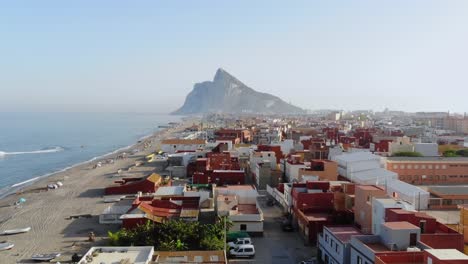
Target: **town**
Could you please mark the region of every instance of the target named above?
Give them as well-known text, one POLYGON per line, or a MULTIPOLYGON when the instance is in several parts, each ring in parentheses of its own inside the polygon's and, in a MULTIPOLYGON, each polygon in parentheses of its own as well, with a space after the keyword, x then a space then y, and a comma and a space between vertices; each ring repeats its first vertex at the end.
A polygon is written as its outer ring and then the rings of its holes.
POLYGON ((447 113, 405 113, 386 110, 382 112, 362 111, 322 111, 302 116, 268 116, 211 114, 195 119, 173 138, 162 140, 154 153, 146 156, 144 162, 154 170, 143 178, 123 177, 105 189, 103 200, 114 203, 105 209, 99 217, 100 224, 118 224, 125 230, 139 230, 149 224, 157 229, 171 222, 218 226, 220 231, 212 237, 220 243, 206 247, 216 250, 200 250, 199 243, 190 249, 193 238, 177 242, 183 245, 162 246, 160 241, 147 245, 141 240, 132 241, 127 237, 113 237, 119 247, 92 247, 78 263, 107 263, 111 260, 129 259, 131 263, 234 263, 247 258, 253 263, 468 263, 465 246, 468 241, 464 214, 468 207, 468 151, 467 145, 468 118, 447 113), (166 250, 156 250, 154 243, 166 250), (138 244, 143 247, 125 247, 138 244))

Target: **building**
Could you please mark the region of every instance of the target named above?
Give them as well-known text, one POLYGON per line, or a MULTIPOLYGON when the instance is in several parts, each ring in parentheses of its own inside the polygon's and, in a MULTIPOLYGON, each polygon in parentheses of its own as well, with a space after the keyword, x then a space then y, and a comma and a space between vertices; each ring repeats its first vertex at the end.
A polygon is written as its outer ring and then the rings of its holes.
POLYGON ((325 226, 323 229, 323 233, 319 234, 318 241, 318 256, 324 263, 337 264, 343 264, 347 263, 350 258, 350 239, 354 236, 362 235, 362 232, 354 226, 325 226))
POLYGON ((172 220, 178 219, 189 222, 197 221, 199 214, 200 197, 188 197, 176 195, 164 195, 157 197, 137 197, 132 204, 132 206, 127 213, 121 216, 122 224, 123 228, 131 229, 148 221, 151 221, 157 223, 163 223, 172 220))
POLYGON ((468 204, 468 188, 461 186, 435 186, 428 188, 428 190, 432 196, 429 207, 436 210, 439 209, 457 209, 458 205, 468 204))
POLYGON ((240 185, 234 186, 228 186, 216 187, 215 191, 216 193, 216 207, 218 216, 228 216, 231 221, 232 221, 233 225, 230 230, 233 231, 244 231, 254 235, 263 235, 263 213, 257 201, 258 193, 253 186, 247 185, 240 185))
POLYGON ((205 264, 203 263, 210 264, 228 264, 226 253, 222 250, 217 251, 159 251, 154 254, 155 258, 154 262, 155 264, 178 263, 196 263, 205 264))
POLYGON ((149 176, 141 178, 122 178, 121 180, 115 181, 116 185, 105 188, 105 195, 111 195, 132 194, 137 194, 138 192, 147 193, 154 193, 157 189, 160 184, 161 184, 162 180, 161 175, 154 173, 149 176))
POLYGON ((354 206, 355 218, 355 222, 360 228, 364 234, 372 234, 372 202, 373 198, 387 198, 385 190, 376 186, 358 185, 355 188, 355 202, 354 206))
POLYGON ((468 183, 468 158, 462 157, 455 157, 451 158, 441 157, 388 157, 386 160, 386 168, 398 174, 401 181, 416 185, 427 185, 450 184, 464 184, 468 183))
POLYGON ((375 264, 404 264, 408 263, 417 264, 463 264, 468 263, 468 256, 455 249, 425 249, 424 251, 410 252, 391 252, 381 253, 376 255, 375 264))
POLYGON ((152 246, 146 246, 142 247, 92 247, 86 252, 78 263, 79 264, 91 264, 114 263, 123 263, 146 264, 150 264, 152 260, 153 256, 154 250, 152 246))
POLYGON ((304 168, 300 168, 299 171, 299 181, 302 181, 302 177, 305 176, 317 176, 320 180, 329 181, 337 181, 338 177, 338 165, 336 162, 328 160, 311 160, 310 167, 304 168))
POLYGON ((355 236, 351 238, 351 244, 350 263, 355 264, 374 263, 376 254, 384 252, 395 251, 408 251, 408 248, 416 247, 418 241, 420 236, 420 228, 407 222, 386 222, 388 223, 382 223, 381 231, 382 229, 381 235, 373 235, 355 236))
POLYGON ((166 139, 161 141, 161 150, 167 153, 173 153, 189 151, 195 151, 201 149, 205 146, 205 140, 201 139, 166 139))

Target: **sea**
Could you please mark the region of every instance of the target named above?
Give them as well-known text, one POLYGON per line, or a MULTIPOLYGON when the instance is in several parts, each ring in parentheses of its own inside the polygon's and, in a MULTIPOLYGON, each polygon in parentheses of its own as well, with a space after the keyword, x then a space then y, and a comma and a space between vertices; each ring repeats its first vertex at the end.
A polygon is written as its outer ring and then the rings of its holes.
POLYGON ((146 113, 12 113, 2 112, 0 116, 0 198, 14 190, 29 184, 38 179, 125 148, 134 144, 139 140, 160 130, 159 126, 163 126, 171 122, 179 122, 182 117, 164 114, 146 113))

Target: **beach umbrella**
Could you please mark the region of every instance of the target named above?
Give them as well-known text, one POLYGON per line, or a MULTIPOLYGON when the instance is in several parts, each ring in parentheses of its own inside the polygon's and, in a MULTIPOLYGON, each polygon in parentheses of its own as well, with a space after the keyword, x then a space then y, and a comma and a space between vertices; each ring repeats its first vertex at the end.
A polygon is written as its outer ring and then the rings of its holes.
POLYGON ((26 201, 26 199, 24 198, 20 198, 18 202, 21 203, 25 203, 26 201))

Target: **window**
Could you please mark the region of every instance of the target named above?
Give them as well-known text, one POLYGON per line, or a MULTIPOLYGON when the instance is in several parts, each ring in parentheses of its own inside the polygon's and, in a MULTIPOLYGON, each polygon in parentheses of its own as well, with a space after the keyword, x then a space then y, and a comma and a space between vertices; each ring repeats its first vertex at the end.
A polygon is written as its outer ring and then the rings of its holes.
POLYGON ((401 170, 402 169, 405 169, 405 165, 400 165, 401 170))
POLYGON ((362 258, 359 256, 357 256, 357 264, 362 264, 362 258))
POLYGON ((253 249, 251 248, 245 248, 244 252, 253 252, 253 249))
POLYGON ((410 164, 408 165, 407 166, 408 169, 412 169, 412 165, 410 164))
POLYGON ((414 169, 419 169, 419 165, 414 165, 414 169))
POLYGON ((331 246, 333 249, 334 244, 334 240, 331 240, 331 246))
POLYGON ((426 165, 421 165, 422 170, 423 169, 426 169, 426 165))
POLYGON ((339 252, 338 242, 335 246, 335 250, 338 254, 339 252))
POLYGON ((393 165, 393 169, 398 169, 398 165, 393 165))
POLYGON ((439 169, 439 165, 435 165, 435 169, 439 169))
POLYGON ((241 232, 242 231, 246 231, 247 229, 247 228, 246 224, 241 224, 240 227, 241 232))
POLYGON ((447 168, 446 165, 442 165, 442 169, 446 169, 447 168))
POLYGON ((433 167, 433 165, 428 165, 428 169, 432 169, 433 167))
POLYGON ((325 237, 325 241, 328 242, 328 235, 326 233, 325 237))

